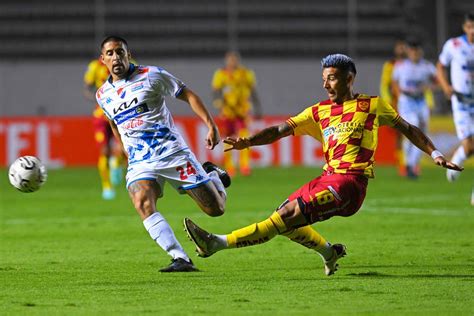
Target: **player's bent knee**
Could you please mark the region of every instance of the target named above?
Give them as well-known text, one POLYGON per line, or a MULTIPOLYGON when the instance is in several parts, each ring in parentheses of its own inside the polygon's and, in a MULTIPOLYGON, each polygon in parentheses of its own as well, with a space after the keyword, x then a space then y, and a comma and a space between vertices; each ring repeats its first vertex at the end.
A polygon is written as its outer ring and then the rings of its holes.
POLYGON ((212 217, 216 217, 221 216, 224 214, 225 210, 225 206, 221 203, 217 203, 212 205, 207 206, 203 206, 202 208, 205 213, 212 217))
POLYGON ((298 227, 303 225, 307 225, 308 223, 301 211, 297 200, 293 200, 284 205, 277 210, 278 214, 280 215, 285 224, 289 228, 294 227, 298 227))

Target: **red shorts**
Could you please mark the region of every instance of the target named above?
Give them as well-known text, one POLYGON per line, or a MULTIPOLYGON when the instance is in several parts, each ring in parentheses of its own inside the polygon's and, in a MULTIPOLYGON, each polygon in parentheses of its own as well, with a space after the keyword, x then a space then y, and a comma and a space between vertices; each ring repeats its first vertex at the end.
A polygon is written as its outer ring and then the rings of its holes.
POLYGON ((94 133, 94 137, 98 146, 101 147, 109 144, 113 137, 113 132, 111 128, 109 123, 105 117, 98 117, 94 116, 93 121, 94 133))
POLYGON ((233 136, 238 136, 238 131, 247 127, 247 124, 245 118, 233 118, 231 119, 223 117, 219 117, 218 124, 220 128, 220 130, 224 137, 233 136))
POLYGON ((309 223, 326 220, 333 216, 350 216, 354 214, 358 211, 362 204, 366 195, 366 191, 368 180, 365 176, 361 175, 329 174, 331 175, 323 174, 304 185, 289 196, 288 200, 291 201, 297 199, 301 210, 309 223))

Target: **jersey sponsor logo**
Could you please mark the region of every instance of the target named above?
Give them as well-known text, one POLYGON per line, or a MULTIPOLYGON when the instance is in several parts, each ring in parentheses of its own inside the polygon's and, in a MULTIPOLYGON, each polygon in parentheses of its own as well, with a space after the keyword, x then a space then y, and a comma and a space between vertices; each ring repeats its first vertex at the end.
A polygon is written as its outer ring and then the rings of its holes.
POLYGON ((133 119, 129 121, 124 125, 125 130, 126 129, 132 129, 140 126, 143 125, 144 121, 141 119, 133 119))
POLYGON ((323 130, 323 136, 325 141, 327 141, 329 137, 335 133, 335 127, 329 127, 323 130))
POLYGON ((113 100, 109 97, 107 97, 105 101, 107 104, 111 103, 112 101, 113 100))
POLYGON ((118 107, 113 109, 113 113, 114 115, 127 109, 131 107, 132 106, 136 105, 138 102, 138 98, 135 97, 132 101, 128 102, 129 103, 125 102, 121 103, 118 107))
POLYGON ((135 117, 144 113, 149 112, 149 109, 146 103, 142 103, 142 104, 136 106, 128 109, 128 110, 122 112, 114 117, 116 124, 120 124, 129 120, 135 117))
POLYGON ((327 141, 332 134, 335 138, 339 138, 339 136, 346 135, 351 135, 351 137, 358 138, 362 137, 362 135, 364 130, 364 126, 357 122, 342 122, 335 126, 330 126, 323 130, 323 136, 325 141, 327 141))
POLYGON ((131 88, 131 92, 135 92, 140 90, 144 88, 144 84, 141 82, 139 83, 138 83, 132 86, 131 88))

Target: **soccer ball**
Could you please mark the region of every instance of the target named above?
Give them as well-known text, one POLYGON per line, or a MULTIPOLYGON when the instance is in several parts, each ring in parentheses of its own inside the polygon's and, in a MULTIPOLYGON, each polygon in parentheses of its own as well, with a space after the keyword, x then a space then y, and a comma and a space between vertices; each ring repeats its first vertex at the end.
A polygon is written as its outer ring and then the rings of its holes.
POLYGON ((47 172, 45 167, 37 157, 31 156, 22 156, 15 160, 11 165, 9 169, 9 180, 12 186, 22 192, 28 193, 37 191, 45 182, 47 178, 47 172))

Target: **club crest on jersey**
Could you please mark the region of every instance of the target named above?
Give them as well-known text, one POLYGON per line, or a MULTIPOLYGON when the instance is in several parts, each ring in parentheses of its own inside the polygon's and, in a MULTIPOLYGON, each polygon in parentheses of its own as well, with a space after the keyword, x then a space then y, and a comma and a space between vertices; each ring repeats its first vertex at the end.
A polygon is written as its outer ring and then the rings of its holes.
POLYGON ((120 97, 121 98, 123 99, 124 98, 126 94, 126 90, 123 89, 125 88, 119 88, 117 91, 117 93, 120 97))
POLYGON ((366 100, 358 100, 357 103, 357 110, 363 112, 368 112, 368 110, 370 106, 370 101, 366 100))

